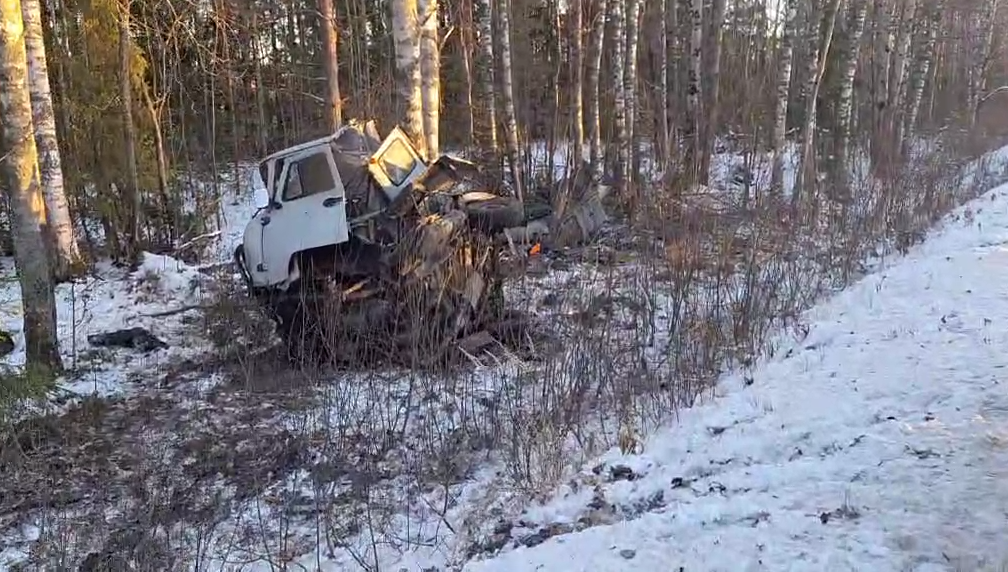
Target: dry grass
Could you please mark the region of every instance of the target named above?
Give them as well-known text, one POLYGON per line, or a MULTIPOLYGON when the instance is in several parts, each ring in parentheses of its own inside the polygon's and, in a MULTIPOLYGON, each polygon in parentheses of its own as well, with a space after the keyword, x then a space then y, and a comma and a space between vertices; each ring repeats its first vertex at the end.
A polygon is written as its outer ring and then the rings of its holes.
POLYGON ((942 214, 991 185, 987 179, 963 190, 964 158, 938 150, 915 158, 902 174, 882 184, 857 176, 850 202, 794 212, 772 203, 733 204, 715 210, 678 199, 672 189, 655 191, 656 200, 636 215, 633 225, 615 225, 596 245, 538 259, 505 287, 508 304, 525 314, 529 325, 451 368, 289 368, 280 366, 271 326, 238 290, 224 289, 200 327, 215 344, 206 361, 181 365, 171 384, 130 399, 87 402, 63 415, 35 419, 14 431, 0 479, 11 484, 0 498, 0 519, 8 531, 35 525, 29 569, 67 569, 84 563, 99 570, 221 569, 223 558, 279 570, 320 545, 320 557, 379 571, 390 554, 441 551, 450 564, 500 547, 501 531, 525 500, 546 495, 569 474, 610 447, 636 451, 647 434, 708 394, 725 368, 749 367, 765 352, 772 353, 774 332, 802 329, 801 312, 821 296, 862 276, 870 259, 908 250, 942 214), (207 387, 202 380, 213 373, 219 381, 207 387))

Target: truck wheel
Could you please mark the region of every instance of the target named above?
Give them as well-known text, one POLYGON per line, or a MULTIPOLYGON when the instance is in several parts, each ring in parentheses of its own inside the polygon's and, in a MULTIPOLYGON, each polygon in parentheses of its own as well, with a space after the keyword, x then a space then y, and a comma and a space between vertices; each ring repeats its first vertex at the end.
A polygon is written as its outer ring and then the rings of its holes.
POLYGON ((481 200, 468 201, 463 203, 463 210, 469 218, 470 225, 485 232, 496 233, 508 228, 520 226, 524 223, 524 210, 522 205, 517 199, 510 197, 494 197, 481 200))

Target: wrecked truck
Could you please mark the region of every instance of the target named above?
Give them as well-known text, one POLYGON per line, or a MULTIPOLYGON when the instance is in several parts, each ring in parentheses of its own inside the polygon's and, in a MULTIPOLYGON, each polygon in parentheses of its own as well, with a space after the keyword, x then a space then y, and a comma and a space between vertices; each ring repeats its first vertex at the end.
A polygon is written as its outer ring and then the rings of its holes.
POLYGON ((440 358, 455 340, 474 328, 500 305, 501 287, 498 266, 502 249, 493 237, 505 229, 523 224, 524 212, 519 200, 488 191, 480 169, 472 163, 444 155, 428 163, 399 126, 381 140, 373 122, 352 122, 330 135, 272 153, 258 164, 265 191, 233 257, 249 293, 271 317, 292 361, 304 359, 429 361, 440 358))

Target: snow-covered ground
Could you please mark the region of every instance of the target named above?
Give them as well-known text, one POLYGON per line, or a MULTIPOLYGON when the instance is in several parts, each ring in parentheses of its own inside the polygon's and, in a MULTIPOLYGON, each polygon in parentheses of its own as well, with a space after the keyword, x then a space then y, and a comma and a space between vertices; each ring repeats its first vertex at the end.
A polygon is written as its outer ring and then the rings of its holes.
POLYGON ((553 570, 873 570, 1002 570, 1008 567, 1008 228, 1008 184, 958 209, 928 241, 807 313, 808 330, 783 355, 721 380, 715 400, 682 412, 678 421, 648 438, 640 455, 610 454, 561 488, 550 501, 527 509, 500 556, 466 566, 469 572, 553 570))
MULTIPOLYGON (((452 379, 391 372, 337 375, 306 389, 304 381, 249 360, 235 377, 219 371, 200 311, 173 311, 220 298, 214 276, 166 256, 147 255, 135 273, 101 265, 93 275, 57 290, 60 342, 67 364, 81 369, 60 388, 75 399, 94 395, 104 400, 96 417, 65 421, 81 439, 48 433, 34 453, 46 462, 37 475, 19 475, 18 488, 58 477, 52 493, 78 499, 54 527, 51 513, 0 514, 0 538, 17 524, 18 532, 0 540, 0 564, 48 559, 45 546, 74 543, 73 551, 92 551, 123 523, 144 514, 142 495, 178 494, 176 519, 159 528, 170 551, 200 560, 204 569, 269 570, 279 561, 327 571, 358 569, 360 557, 382 569, 563 570, 635 569, 734 570, 764 569, 950 569, 966 551, 995 563, 994 534, 1005 531, 1005 483, 987 485, 984 471, 1006 467, 1008 391, 985 378, 957 375, 956 363, 997 372, 1008 307, 998 308, 998 260, 1008 264, 1008 189, 1002 188, 960 210, 931 241, 806 314, 807 337, 778 339, 780 357, 721 380, 715 399, 688 411, 647 439, 640 456, 609 454, 531 506, 528 491, 517 491, 499 452, 482 450, 535 416, 521 398, 542 385, 542 368, 520 356, 488 357, 473 371, 452 379), (172 347, 152 354, 90 348, 86 335, 136 325, 148 328, 172 347), (39 452, 46 447, 73 459, 65 473, 39 452), (388 452, 380 440, 393 433, 400 439, 388 452), (188 520, 192 514, 212 514, 208 523, 188 520), (101 496, 89 489, 102 473, 101 496)), ((566 319, 605 293, 592 290, 641 278, 624 264, 622 272, 576 265, 552 269, 523 291, 529 309, 550 297, 561 301, 543 315, 566 319)), ((251 173, 238 192, 226 189, 220 201, 220 232, 200 266, 205 270, 227 260, 254 208, 251 173)), ((19 295, 9 262, 0 294, 1 325, 19 341, 8 365, 23 362, 19 295)), ((725 195, 740 190, 733 177, 744 157, 725 153, 714 160, 712 188, 725 195)), ((572 384, 577 363, 565 363, 560 376, 572 384)), ((1004 160, 1008 147, 990 158, 1004 160)))

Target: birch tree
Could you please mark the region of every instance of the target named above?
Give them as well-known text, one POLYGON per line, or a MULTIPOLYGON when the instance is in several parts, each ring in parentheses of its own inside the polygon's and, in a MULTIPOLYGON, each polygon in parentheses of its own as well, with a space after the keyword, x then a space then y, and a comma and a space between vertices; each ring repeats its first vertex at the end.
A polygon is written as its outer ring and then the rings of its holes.
POLYGON ((326 80, 326 104, 328 108, 327 115, 330 131, 335 132, 343 123, 341 97, 339 85, 338 67, 338 33, 333 6, 333 0, 318 0, 318 6, 322 39, 323 62, 326 80))
POLYGON ((520 201, 524 201, 524 192, 522 184, 518 152, 518 128, 515 107, 513 84, 510 20, 510 3, 506 0, 496 0, 498 20, 499 48, 501 59, 501 84, 504 108, 504 124, 506 152, 513 184, 515 195, 520 201))
POLYGON ((49 240, 53 275, 58 282, 70 277, 73 269, 80 264, 80 253, 75 235, 64 185, 60 151, 57 138, 55 116, 49 79, 42 25, 40 0, 22 0, 21 4, 25 33, 29 84, 36 144, 39 155, 41 181, 47 209, 47 236, 49 240))
POLYGON ((419 64, 420 54, 420 44, 418 34, 418 11, 417 0, 391 0, 392 24, 392 32, 395 48, 395 58, 399 84, 399 92, 402 108, 402 118, 406 132, 425 157, 427 156, 426 141, 424 126, 422 98, 421 71, 419 64))
POLYGON ((927 20, 924 24, 925 31, 919 55, 910 76, 906 101, 906 112, 899 130, 899 135, 897 141, 902 154, 906 157, 911 147, 923 95, 924 85, 930 71, 934 56, 937 33, 943 3, 936 2, 931 6, 927 7, 927 20))
POLYGON ((974 65, 975 69, 971 77, 969 93, 970 115, 970 127, 975 126, 978 120, 979 112, 987 85, 994 52, 995 29, 997 28, 997 21, 999 0, 987 0, 985 12, 985 31, 982 38, 982 42, 978 51, 978 59, 974 65))
POLYGON ((774 115, 772 135, 772 152, 771 187, 775 193, 783 194, 784 155, 786 142, 786 131, 791 79, 793 63, 794 38, 797 16, 797 0, 784 0, 784 17, 776 77, 774 115))
POLYGON ((498 150, 496 95, 494 87, 495 81, 495 72, 494 43, 492 29, 492 20, 494 11, 493 0, 477 0, 477 17, 479 37, 478 42, 480 54, 476 66, 481 103, 486 106, 486 119, 487 125, 486 144, 495 154, 498 150))
POLYGON ((613 38, 613 51, 611 65, 611 82, 614 95, 613 114, 617 141, 616 166, 616 179, 618 192, 623 193, 626 189, 626 180, 628 165, 629 140, 627 126, 625 79, 624 75, 626 38, 624 23, 624 11, 625 7, 622 1, 614 1, 609 4, 608 17, 613 38))
POLYGON ((592 56, 587 65, 587 89, 588 97, 587 106, 589 111, 588 130, 590 149, 590 160, 595 178, 600 176, 603 168, 603 155, 601 131, 600 89, 602 54, 604 47, 605 26, 608 10, 608 0, 595 0, 595 18, 592 24, 591 40, 592 50, 592 56))
POLYGON ((811 12, 812 25, 810 35, 813 45, 809 59, 808 75, 804 93, 806 105, 804 123, 801 134, 802 145, 799 168, 797 174, 795 193, 792 198, 799 201, 803 193, 807 198, 812 198, 817 173, 815 147, 815 139, 817 124, 819 92, 825 72, 840 4, 840 0, 829 0, 824 11, 816 10, 811 12), (825 29, 821 30, 822 24, 825 24, 825 29))
POLYGON ((0 0, 0 115, 3 119, 0 129, 0 184, 9 194, 11 209, 11 223, 17 271, 21 290, 27 365, 57 372, 62 369, 56 334, 56 311, 53 287, 43 234, 47 219, 45 198, 41 186, 37 150, 34 134, 24 23, 20 0, 0 0))
POLYGON ((621 151, 627 176, 627 183, 632 184, 633 175, 638 167, 638 155, 635 143, 636 139, 635 128, 637 113, 638 53, 639 49, 640 31, 641 0, 628 0, 626 7, 626 62, 624 70, 624 83, 623 87, 626 106, 626 134, 625 148, 621 151))
POLYGON ((419 6, 420 22, 420 65, 422 80, 422 92, 423 126, 428 157, 432 160, 438 156, 440 150, 439 139, 440 109, 440 51, 438 29, 438 16, 439 4, 438 0, 420 0, 419 6))
POLYGON ((851 10, 852 14, 848 29, 847 39, 845 49, 838 65, 840 81, 838 92, 835 145, 834 173, 845 180, 840 182, 846 187, 847 163, 851 144, 852 122, 852 104, 854 89, 854 81, 857 69, 859 49, 865 26, 868 4, 868 0, 852 0, 851 10))
POLYGON ((573 126, 573 152, 578 168, 584 159, 583 152, 585 142, 584 109, 583 97, 584 83, 583 27, 582 0, 570 0, 571 22, 571 61, 572 76, 571 97, 571 111, 573 126))
POLYGON ((700 163, 700 180, 705 180, 709 177, 710 161, 716 137, 719 120, 720 96, 720 79, 721 59, 726 13, 726 0, 712 0, 709 33, 706 38, 709 60, 706 66, 708 81, 706 91, 707 95, 706 116, 703 122, 704 129, 702 134, 703 148, 700 163))
POLYGON ((691 29, 689 45, 690 49, 688 73, 687 99, 688 133, 690 140, 690 159, 691 177, 695 178, 699 176, 702 148, 702 86, 703 18, 703 0, 689 0, 690 24, 691 29))

